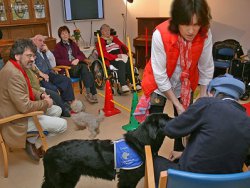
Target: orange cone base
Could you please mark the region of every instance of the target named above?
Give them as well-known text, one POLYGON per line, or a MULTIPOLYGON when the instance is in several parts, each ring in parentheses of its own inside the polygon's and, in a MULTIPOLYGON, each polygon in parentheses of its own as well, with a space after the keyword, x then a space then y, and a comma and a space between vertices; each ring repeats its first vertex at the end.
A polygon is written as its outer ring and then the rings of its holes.
POLYGON ((122 112, 118 109, 114 107, 114 103, 112 102, 113 98, 112 92, 111 85, 109 80, 106 81, 105 90, 105 102, 103 110, 106 117, 107 117, 117 114, 122 112))
POLYGON ((113 110, 107 110, 103 109, 105 117, 106 116, 107 117, 121 113, 121 111, 119 109, 115 108, 111 109, 113 110))

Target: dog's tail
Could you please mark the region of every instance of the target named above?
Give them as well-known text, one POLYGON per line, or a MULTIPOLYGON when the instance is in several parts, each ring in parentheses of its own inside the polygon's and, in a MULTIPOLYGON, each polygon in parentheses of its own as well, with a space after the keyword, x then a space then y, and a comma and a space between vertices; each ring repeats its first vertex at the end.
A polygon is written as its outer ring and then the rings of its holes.
POLYGON ((105 116, 104 117, 104 113, 103 110, 99 110, 99 115, 97 117, 97 122, 99 122, 103 121, 105 116))

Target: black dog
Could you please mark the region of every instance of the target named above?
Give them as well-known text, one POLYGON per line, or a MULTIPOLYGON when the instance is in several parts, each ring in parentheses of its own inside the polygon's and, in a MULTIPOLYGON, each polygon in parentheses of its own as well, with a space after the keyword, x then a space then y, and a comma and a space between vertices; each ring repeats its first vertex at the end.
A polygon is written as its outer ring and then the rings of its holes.
MULTIPOLYGON (((111 140, 68 140, 48 149, 43 159, 44 163, 44 180, 42 188, 71 188, 75 187, 81 175, 85 175, 97 178, 103 178, 101 179, 111 180, 115 179, 116 171, 114 168, 114 146, 111 140)), ((151 114, 136 130, 123 134, 126 141, 140 156, 144 162, 145 158, 144 145, 151 145, 152 153, 156 156, 162 144, 165 136, 163 134, 160 128, 166 125, 166 123, 171 119, 165 114, 151 114)), ((123 188, 134 188, 142 177, 144 176, 144 164, 138 168, 131 170, 121 170, 118 174, 118 187, 123 188)))

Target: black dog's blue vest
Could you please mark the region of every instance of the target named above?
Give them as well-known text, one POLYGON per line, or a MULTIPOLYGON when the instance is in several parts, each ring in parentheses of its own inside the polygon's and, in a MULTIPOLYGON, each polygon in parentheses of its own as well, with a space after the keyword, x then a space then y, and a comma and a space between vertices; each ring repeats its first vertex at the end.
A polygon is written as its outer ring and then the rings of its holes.
POLYGON ((114 141, 114 157, 115 169, 127 169, 125 170, 134 169, 140 167, 143 163, 143 162, 140 156, 136 153, 134 149, 133 149, 126 143, 124 139, 119 139, 121 140, 114 141))

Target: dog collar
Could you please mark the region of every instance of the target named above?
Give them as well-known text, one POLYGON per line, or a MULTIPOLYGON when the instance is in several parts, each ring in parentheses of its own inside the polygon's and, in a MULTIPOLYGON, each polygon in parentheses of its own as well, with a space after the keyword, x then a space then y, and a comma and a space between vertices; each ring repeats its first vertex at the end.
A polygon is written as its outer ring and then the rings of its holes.
POLYGON ((75 113, 72 109, 70 112, 72 114, 76 114, 76 111, 75 113))
POLYGON ((120 139, 115 141, 114 142, 114 160, 115 164, 114 166, 116 170, 119 169, 123 169, 127 170, 134 169, 140 167, 143 163, 142 159, 141 158, 136 152, 136 151, 129 146, 125 141, 124 139, 120 139))

